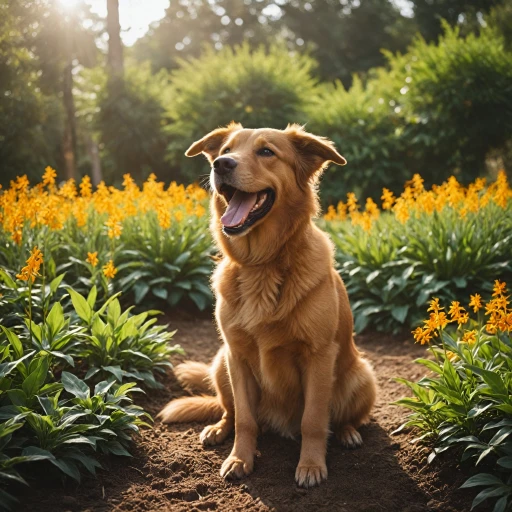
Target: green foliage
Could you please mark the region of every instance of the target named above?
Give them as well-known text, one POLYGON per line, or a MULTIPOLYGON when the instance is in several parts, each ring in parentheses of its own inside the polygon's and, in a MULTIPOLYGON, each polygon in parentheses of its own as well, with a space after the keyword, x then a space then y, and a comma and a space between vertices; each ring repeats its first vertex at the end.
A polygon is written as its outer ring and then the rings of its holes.
POLYGON ((345 91, 341 85, 322 87, 318 100, 310 104, 308 128, 334 140, 349 163, 345 169, 328 169, 323 180, 325 198, 340 197, 353 190, 375 198, 375 191, 385 187, 395 190, 410 176, 411 169, 421 174, 429 184, 440 182, 453 172, 465 183, 486 172, 485 160, 490 149, 504 149, 512 131, 512 117, 508 114, 512 109, 512 54, 505 49, 503 37, 491 27, 482 29, 479 36, 471 34, 465 38, 460 37, 459 32, 445 25, 445 32, 438 45, 426 43, 423 39, 417 38, 406 53, 394 55, 386 51, 389 70, 375 70, 363 88, 357 79, 349 91, 345 91))
POLYGON ((413 427, 421 434, 418 439, 429 443, 434 447, 428 459, 429 463, 439 454, 448 450, 459 449, 462 453, 462 461, 466 461, 478 467, 484 460, 494 473, 480 473, 467 480, 461 487, 466 488, 480 486, 485 487, 474 499, 473 508, 487 499, 497 499, 494 508, 495 512, 509 510, 512 504, 512 338, 506 333, 489 334, 475 322, 471 327, 477 328, 476 343, 470 344, 461 341, 462 332, 442 331, 440 339, 429 349, 436 359, 419 359, 415 362, 430 370, 429 374, 418 382, 396 379, 410 388, 414 397, 400 399, 396 404, 412 410, 408 420, 400 429, 413 427))
MULTIPOLYGON (((131 393, 141 391, 134 382, 124 382, 135 379, 150 387, 160 387, 153 374, 170 366, 169 356, 183 351, 178 347, 168 345, 174 333, 166 331, 167 326, 155 326, 154 311, 131 316, 129 309, 123 312, 116 296, 111 296, 99 309, 95 307, 97 292, 94 286, 86 298, 63 284, 62 274, 45 286, 19 285, 6 269, 1 270, 5 288, 11 292, 2 297, 2 311, 15 304, 25 311, 11 329, 0 324, 0 484, 4 486, 10 482, 26 483, 16 468, 19 463, 48 462, 70 478, 80 481, 80 470, 84 468, 92 474, 101 466, 97 459, 97 453, 129 456, 128 448, 132 436, 144 422, 144 417, 151 419, 142 409, 132 403, 131 393), (89 381, 97 382, 93 389, 89 381)), ((3 507, 12 508, 17 502, 7 491, 0 489, 3 507)))
POLYGON ((295 45, 297 40, 304 42, 311 48, 311 54, 318 63, 318 74, 326 81, 338 79, 348 86, 351 82, 353 74, 367 72, 370 68, 383 65, 385 60, 380 49, 385 48, 393 52, 403 50, 412 39, 416 28, 414 21, 401 15, 399 9, 395 3, 385 0, 366 0, 362 1, 348 0, 341 2, 337 0, 326 0, 314 2, 303 0, 297 0, 280 3, 283 15, 280 21, 286 28, 291 40, 295 45))
POLYGON ((144 216, 126 220, 121 238, 121 247, 116 256, 119 273, 114 283, 116 289, 133 298, 133 302, 137 305, 145 303, 166 301, 169 306, 173 307, 189 299, 201 310, 211 306, 213 299, 208 281, 212 266, 210 255, 212 251, 212 241, 206 226, 207 218, 192 216, 179 223, 175 222, 168 229, 163 229, 159 224, 154 213, 149 213, 144 216))
POLYGON ((153 76, 148 64, 128 67, 125 78, 112 78, 101 92, 98 102, 99 113, 97 119, 97 126, 100 132, 108 164, 104 167, 107 175, 115 176, 114 169, 119 174, 119 169, 130 173, 139 180, 144 178, 152 172, 161 172, 166 169, 164 158, 167 139, 162 129, 164 122, 164 111, 162 95, 168 84, 168 74, 163 70, 153 76))
POLYGON ((337 249, 336 256, 340 272, 346 284, 354 314, 356 332, 360 332, 369 325, 383 332, 396 332, 403 328, 417 325, 422 316, 423 308, 432 295, 439 296, 443 301, 464 300, 468 291, 490 288, 488 284, 494 276, 509 280, 512 272, 512 219, 509 206, 505 210, 492 203, 463 219, 456 209, 444 208, 440 213, 413 215, 405 224, 389 214, 383 213, 368 232, 348 222, 334 221, 326 222, 324 226, 329 233, 337 249))
POLYGON ((186 159, 183 155, 184 151, 191 143, 217 127, 235 120, 247 127, 262 127, 285 128, 289 122, 305 122, 304 109, 314 91, 314 82, 311 76, 314 62, 306 55, 292 54, 283 46, 272 46, 267 50, 262 47, 252 51, 248 44, 232 48, 225 48, 219 52, 207 47, 200 58, 180 62, 180 68, 171 73, 171 87, 169 91, 168 106, 169 124, 166 129, 170 141, 167 156, 170 162, 179 169, 188 180, 196 180, 204 171, 204 161, 186 159))

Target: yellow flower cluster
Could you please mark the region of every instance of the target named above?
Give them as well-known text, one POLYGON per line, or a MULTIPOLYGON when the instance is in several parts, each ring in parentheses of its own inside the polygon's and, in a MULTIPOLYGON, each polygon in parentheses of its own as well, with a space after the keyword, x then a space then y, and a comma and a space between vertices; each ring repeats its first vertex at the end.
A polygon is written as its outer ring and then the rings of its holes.
POLYGON ((24 281, 29 281, 29 279, 32 283, 35 281, 36 277, 40 275, 39 272, 40 267, 43 262, 43 255, 41 251, 36 246, 32 249, 30 257, 26 260, 27 266, 23 267, 20 273, 16 275, 17 278, 24 281))
POLYGON ((152 211, 156 213, 159 224, 164 229, 168 229, 174 221, 180 223, 185 216, 203 217, 206 212, 203 204, 208 194, 197 185, 182 186, 172 182, 166 190, 163 182, 158 182, 153 173, 140 189, 129 175, 125 175, 122 189, 106 186, 102 181, 94 192, 89 177, 85 175, 78 187, 72 179, 57 187, 56 183, 57 173, 51 167, 47 167, 40 183, 32 187, 26 176, 22 176, 11 182, 9 189, 0 191, 0 222, 4 231, 8 233, 16 244, 21 244, 24 226, 47 226, 53 230, 61 230, 69 219, 75 219, 79 228, 85 226, 90 215, 96 213, 105 214, 105 227, 109 238, 117 238, 121 235, 124 219, 152 211))
MULTIPOLYGON (((429 343, 432 338, 438 336, 440 330, 444 329, 449 323, 456 323, 460 327, 464 326, 470 321, 469 314, 459 302, 455 301, 452 302, 447 314, 440 305, 437 297, 430 302, 430 306, 427 311, 430 312, 430 316, 424 323, 424 327, 418 327, 412 332, 414 336, 415 341, 422 344, 429 343)), ((494 284, 492 299, 485 306, 485 315, 489 317, 486 324, 486 329, 488 333, 493 334, 499 331, 504 332, 508 332, 512 331, 512 309, 508 309, 509 303, 509 296, 507 296, 506 283, 496 280, 494 284)), ((472 309, 476 313, 483 308, 484 304, 479 294, 470 295, 469 305, 472 309)), ((476 340, 476 330, 468 330, 464 329, 461 341, 466 343, 473 344, 476 340)))
MULTIPOLYGON (((431 190, 425 190, 424 185, 424 180, 417 174, 406 184, 403 192, 399 197, 395 197, 391 191, 384 187, 382 197, 382 209, 392 211, 398 220, 404 224, 412 215, 417 217, 423 214, 430 214, 441 211, 446 208, 451 208, 456 210, 463 219, 468 213, 475 212, 492 202, 505 209, 512 194, 512 190, 509 186, 505 172, 501 170, 498 174, 496 181, 487 187, 484 178, 477 179, 467 187, 462 186, 453 176, 441 185, 434 185, 431 190)), ((360 213, 356 196, 350 192, 347 196, 347 203, 339 202, 337 206, 330 205, 324 219, 329 221, 350 219, 353 225, 361 226, 368 231, 379 216, 380 210, 371 199, 367 199, 365 210, 360 213)))

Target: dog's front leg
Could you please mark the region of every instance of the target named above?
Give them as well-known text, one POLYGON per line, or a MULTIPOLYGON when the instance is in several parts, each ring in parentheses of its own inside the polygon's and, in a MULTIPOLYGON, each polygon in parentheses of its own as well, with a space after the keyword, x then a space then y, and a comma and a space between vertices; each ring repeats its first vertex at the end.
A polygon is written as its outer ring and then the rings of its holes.
POLYGON ((333 347, 320 354, 315 354, 308 362, 303 373, 303 380, 305 403, 301 425, 302 441, 300 458, 295 477, 297 484, 302 487, 311 487, 319 484, 327 478, 326 453, 326 446, 329 429, 329 411, 332 392, 334 366, 336 358, 336 351, 333 347))
POLYGON ((255 417, 258 395, 258 389, 254 376, 245 361, 228 350, 226 356, 226 360, 234 397, 235 421, 235 439, 233 448, 228 458, 224 461, 220 473, 224 478, 240 478, 251 473, 253 469, 257 438, 258 428, 255 417))

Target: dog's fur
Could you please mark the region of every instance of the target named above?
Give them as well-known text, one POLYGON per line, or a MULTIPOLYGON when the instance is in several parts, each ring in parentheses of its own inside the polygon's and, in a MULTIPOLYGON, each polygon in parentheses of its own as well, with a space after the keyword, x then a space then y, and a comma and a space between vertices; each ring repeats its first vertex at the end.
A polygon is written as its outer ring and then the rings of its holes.
POLYGON ((305 487, 317 485, 328 476, 325 460, 327 439, 330 428, 340 441, 351 448, 363 442, 356 429, 367 421, 376 396, 376 385, 373 370, 354 345, 352 316, 344 284, 333 266, 333 247, 329 239, 311 220, 319 213, 315 179, 330 160, 340 165, 347 163, 329 140, 306 133, 299 125, 291 125, 285 130, 264 129, 250 130, 233 123, 210 133, 189 148, 187 157, 204 153, 211 163, 229 147, 229 153, 238 163, 228 184, 245 191, 254 192, 269 188, 275 190, 275 201, 269 213, 240 235, 228 236, 223 233, 220 219, 228 204, 219 190, 212 169, 211 229, 223 256, 214 273, 212 281, 216 297, 216 319, 224 344, 210 366, 187 361, 174 369, 178 380, 186 387, 204 394, 171 401, 159 414, 164 422, 217 421, 204 429, 200 437, 204 445, 220 444, 235 429, 233 450, 222 466, 221 476, 239 478, 252 472, 259 429, 271 429, 287 436, 302 435, 301 454, 295 477, 298 484, 305 487), (258 156, 257 149, 268 147, 276 154, 271 158, 258 156))

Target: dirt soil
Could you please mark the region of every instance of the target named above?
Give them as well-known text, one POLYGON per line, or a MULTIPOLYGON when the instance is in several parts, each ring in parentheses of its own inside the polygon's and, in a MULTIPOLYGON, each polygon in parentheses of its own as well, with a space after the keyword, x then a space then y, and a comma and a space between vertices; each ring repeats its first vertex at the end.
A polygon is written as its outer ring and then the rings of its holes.
MULTIPOLYGON (((300 447, 299 442, 268 434, 261 436, 258 445, 261 455, 256 461, 254 473, 240 482, 226 482, 219 475, 221 463, 231 450, 232 438, 219 447, 203 448, 199 440, 202 424, 164 425, 157 422, 152 430, 146 429, 137 440, 132 458, 108 458, 101 462, 107 471, 100 471, 97 478, 85 476, 79 486, 68 480, 62 484, 53 480, 42 484, 31 483, 30 491, 24 491, 19 510, 56 511, 139 511, 160 510, 183 511, 266 511, 415 512, 432 511, 455 512, 469 511, 473 494, 457 489, 471 473, 459 466, 455 454, 427 466, 428 450, 412 442, 414 433, 390 435, 403 421, 407 412, 389 403, 405 395, 407 389, 391 380, 397 376, 418 380, 423 374, 421 366, 412 364, 412 360, 425 355, 425 350, 404 337, 391 337, 373 333, 357 337, 357 343, 374 365, 380 387, 378 400, 371 423, 360 430, 365 444, 357 450, 345 449, 332 438, 329 443, 327 462, 330 477, 320 487, 306 490, 297 487, 294 482, 295 467, 298 462, 300 447)), ((203 361, 211 359, 219 346, 217 334, 210 318, 171 320, 172 328, 179 328, 175 339, 187 350, 187 358, 203 361)), ((149 392, 140 403, 154 416, 169 399, 183 394, 170 372, 165 382, 165 390, 149 392)))

